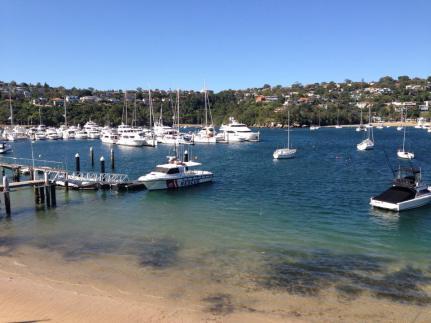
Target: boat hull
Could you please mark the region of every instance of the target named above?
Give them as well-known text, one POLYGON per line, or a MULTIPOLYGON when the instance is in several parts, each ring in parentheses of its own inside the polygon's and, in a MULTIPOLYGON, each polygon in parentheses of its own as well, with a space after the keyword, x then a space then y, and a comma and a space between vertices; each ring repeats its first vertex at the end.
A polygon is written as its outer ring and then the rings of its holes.
POLYGON ((181 178, 171 179, 145 179, 145 176, 138 179, 140 181, 144 183, 145 187, 149 190, 155 190, 174 189, 191 186, 213 181, 213 174, 209 172, 206 174, 190 176, 181 178))
POLYGON ((431 203, 431 192, 429 193, 424 195, 416 198, 401 202, 397 203, 393 203, 377 200, 373 198, 370 199, 370 205, 374 207, 393 211, 402 211, 416 208, 424 206, 430 203, 431 203))
POLYGON ((294 158, 296 153, 296 149, 277 149, 273 154, 273 158, 276 159, 289 159, 294 158))

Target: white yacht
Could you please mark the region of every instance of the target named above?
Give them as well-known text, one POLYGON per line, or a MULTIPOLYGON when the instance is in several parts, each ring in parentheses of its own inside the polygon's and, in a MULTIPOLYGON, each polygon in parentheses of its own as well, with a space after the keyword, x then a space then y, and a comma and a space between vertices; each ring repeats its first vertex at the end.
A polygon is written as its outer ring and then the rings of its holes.
POLYGON ((45 133, 47 138, 47 139, 52 140, 57 140, 61 138, 59 136, 56 129, 54 128, 48 128, 45 133))
POLYGON ((10 146, 9 144, 4 142, 0 142, 0 154, 2 154, 7 153, 7 152, 12 150, 11 144, 10 146))
POLYGON ((75 139, 88 139, 88 133, 84 130, 80 129, 82 130, 77 130, 75 133, 75 139))
POLYGON ((108 130, 104 130, 106 131, 102 131, 100 138, 103 143, 114 144, 115 144, 118 142, 119 136, 117 132, 116 131, 108 130))
MULTIPOLYGON (((367 138, 362 141, 358 144, 357 145, 357 149, 360 151, 371 150, 375 147, 374 146, 373 127, 365 127, 366 130, 368 135, 367 138)), ((369 106, 369 124, 371 124, 371 106, 369 106)))
POLYGON ((74 127, 69 127, 69 128, 62 130, 62 135, 63 139, 67 139, 65 140, 71 139, 75 139, 76 135, 76 133, 77 129, 74 127))
POLYGON ((15 141, 16 140, 23 140, 28 139, 28 137, 26 133, 26 129, 23 127, 18 125, 14 127, 12 131, 13 131, 15 141))
POLYGON ((174 157, 169 157, 168 163, 166 164, 157 165, 153 171, 145 175, 138 178, 138 181, 143 182, 148 190, 174 189, 213 181, 213 172, 202 170, 190 170, 189 168, 201 165, 200 163, 189 161, 185 157, 185 161, 181 161, 174 157))
POLYGON ((403 140, 402 149, 400 149, 397 151, 397 155, 399 158, 406 159, 410 160, 415 158, 415 156, 413 152, 409 152, 405 150, 406 132, 406 127, 404 127, 403 136, 403 140))
POLYGON ((37 130, 35 134, 34 135, 34 140, 46 140, 47 138, 45 131, 37 130))
POLYGON ((287 147, 285 148, 278 149, 274 151, 273 156, 274 159, 289 159, 294 157, 296 153, 296 149, 290 148, 290 110, 288 110, 288 128, 287 133, 288 131, 288 136, 287 147))
POLYGON ((312 125, 310 127, 310 131, 314 131, 320 129, 320 126, 312 125))
POLYGON ((399 168, 396 179, 394 181, 392 187, 377 196, 370 198, 370 204, 374 207, 395 211, 401 211, 421 207, 431 202, 431 187, 421 182, 421 173, 420 169, 411 167, 412 168, 399 168))
POLYGON ((250 128, 249 128, 244 124, 240 123, 233 118, 234 117, 229 117, 229 123, 226 125, 222 124, 219 130, 219 131, 224 132, 228 132, 228 137, 233 137, 229 134, 235 133, 237 137, 241 138, 245 141, 259 141, 260 139, 260 133, 258 132, 252 132, 250 128))
POLYGON ((214 126, 213 126, 211 110, 210 109, 208 94, 206 89, 204 86, 204 99, 205 119, 205 123, 201 129, 195 134, 193 134, 193 139, 192 139, 194 143, 206 143, 204 144, 216 143, 216 134, 214 126), (210 120, 210 125, 208 122, 208 114, 209 112, 210 120))
POLYGON ((245 140, 241 135, 236 132, 232 130, 227 130, 225 131, 220 131, 216 136, 216 142, 219 143, 237 143, 244 142, 245 140))

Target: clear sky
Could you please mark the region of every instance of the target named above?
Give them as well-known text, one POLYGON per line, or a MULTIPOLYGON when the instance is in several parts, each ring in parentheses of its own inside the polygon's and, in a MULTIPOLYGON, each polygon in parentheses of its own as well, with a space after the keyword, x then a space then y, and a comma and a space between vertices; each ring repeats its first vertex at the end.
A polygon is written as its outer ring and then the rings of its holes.
POLYGON ((35 83, 39 82, 57 86, 108 89, 163 88, 201 89, 204 81, 214 90, 260 86, 266 83, 273 85, 288 85, 294 82, 308 83, 326 81, 342 81, 347 78, 354 80, 375 80, 382 76, 406 75, 423 77, 431 75, 431 0, 357 0, 291 0, 247 0, 118 1, 104 0, 0 0, 0 80, 35 83))

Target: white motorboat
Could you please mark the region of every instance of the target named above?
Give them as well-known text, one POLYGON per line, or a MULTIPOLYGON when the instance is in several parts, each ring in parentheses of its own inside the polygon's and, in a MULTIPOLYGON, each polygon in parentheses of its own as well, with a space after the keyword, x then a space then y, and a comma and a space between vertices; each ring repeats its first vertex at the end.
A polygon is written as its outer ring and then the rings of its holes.
POLYGON ((216 136, 216 142, 219 143, 238 143, 243 142, 246 140, 244 138, 234 131, 230 130, 226 130, 228 131, 223 131, 218 133, 216 136))
POLYGON ((311 125, 309 129, 312 131, 314 131, 320 129, 320 126, 312 125, 311 125))
POLYGON ((18 125, 14 127, 12 131, 14 136, 14 140, 23 140, 28 139, 27 132, 26 134, 26 129, 23 127, 18 125))
POLYGON ((86 131, 84 130, 80 130, 76 131, 75 135, 75 139, 88 139, 88 135, 86 131))
POLYGON ((12 149, 11 145, 8 144, 4 142, 0 142, 0 154, 4 154, 7 153, 7 152, 12 150, 12 149))
POLYGON ((45 133, 46 133, 46 138, 50 140, 57 140, 61 138, 59 136, 56 129, 54 128, 48 128, 45 133))
POLYGON ((147 189, 150 190, 174 189, 213 181, 213 172, 202 170, 190 170, 191 167, 195 167, 201 165, 200 163, 189 161, 186 155, 183 162, 174 157, 169 157, 168 163, 166 164, 157 165, 153 171, 145 175, 138 178, 138 181, 143 182, 147 189))
POLYGON ((38 130, 34 135, 34 140, 38 140, 38 141, 42 140, 46 140, 47 138, 45 131, 38 130))
POLYGON ((395 211, 402 211, 417 208, 425 205, 431 202, 431 188, 421 181, 421 173, 420 169, 411 167, 412 168, 399 168, 396 178, 390 188, 379 195, 371 198, 369 203, 374 207, 395 211))
POLYGON ((62 133, 63 139, 69 140, 67 139, 75 139, 76 135, 76 131, 75 128, 71 128, 73 127, 66 129, 62 130, 62 133))
POLYGON ((104 130, 101 135, 100 138, 101 142, 109 144, 116 144, 119 138, 119 134, 115 131, 111 130, 104 130))
POLYGON ((259 141, 260 139, 260 133, 258 132, 252 132, 250 128, 248 128, 245 124, 237 122, 233 117, 229 117, 229 123, 226 125, 222 124, 219 130, 220 131, 222 132, 235 133, 237 137, 241 138, 245 141, 259 141))
POLYGON ((404 127, 400 126, 398 126, 397 129, 397 131, 400 131, 404 129, 404 127))
POLYGON ((132 132, 129 133, 125 132, 121 134, 120 134, 117 141, 116 142, 117 145, 121 145, 135 147, 139 147, 144 146, 145 142, 145 139, 142 133, 132 132))
POLYGON ((288 110, 288 128, 287 133, 288 131, 288 137, 287 146, 286 148, 276 149, 273 153, 273 158, 276 159, 289 159, 294 157, 296 153, 297 150, 290 147, 290 110, 288 110))

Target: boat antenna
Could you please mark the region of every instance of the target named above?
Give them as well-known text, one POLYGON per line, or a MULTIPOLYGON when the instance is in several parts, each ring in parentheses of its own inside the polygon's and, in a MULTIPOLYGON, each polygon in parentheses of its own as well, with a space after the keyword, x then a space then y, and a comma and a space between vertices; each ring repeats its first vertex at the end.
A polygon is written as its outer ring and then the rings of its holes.
POLYGON ((383 149, 383 151, 385 155, 385 159, 387 163, 387 165, 390 169, 393 175, 394 178, 396 174, 396 173, 394 169, 392 167, 390 163, 389 157, 388 156, 386 150, 383 149))

